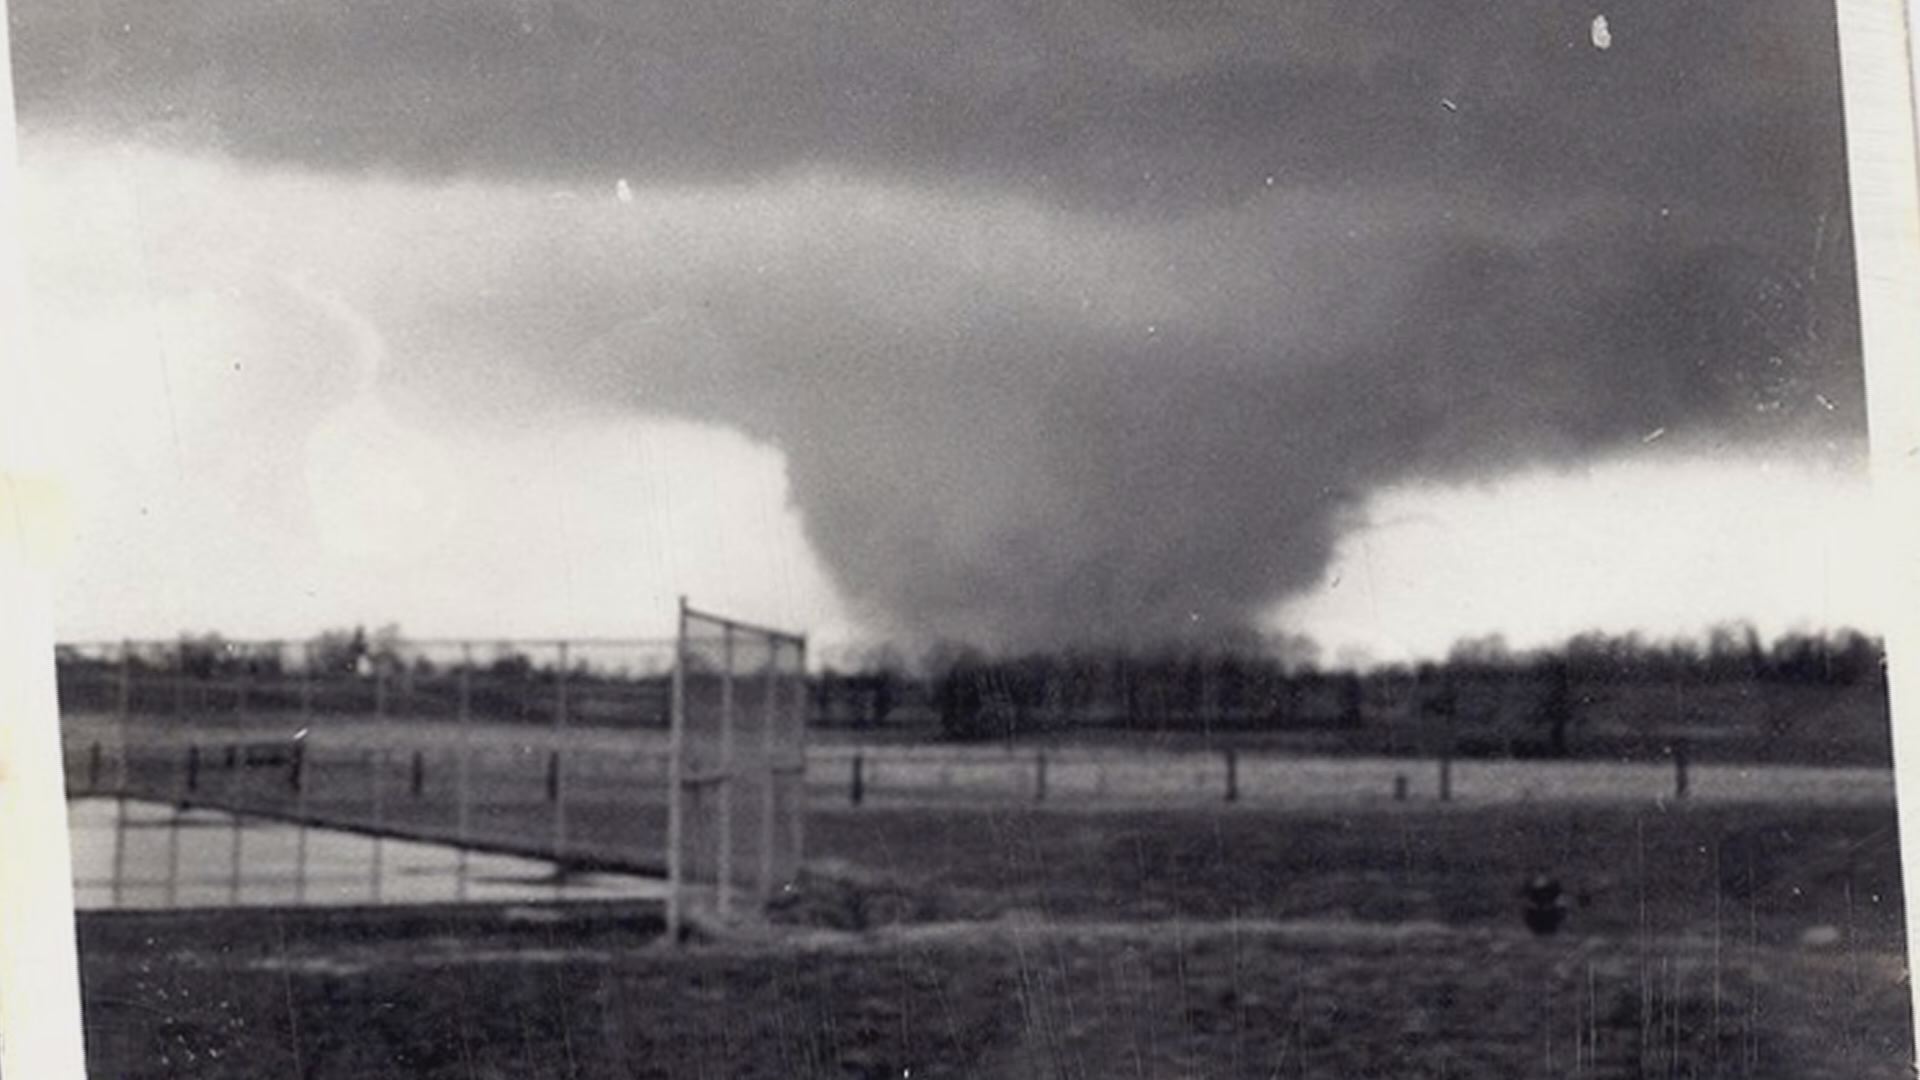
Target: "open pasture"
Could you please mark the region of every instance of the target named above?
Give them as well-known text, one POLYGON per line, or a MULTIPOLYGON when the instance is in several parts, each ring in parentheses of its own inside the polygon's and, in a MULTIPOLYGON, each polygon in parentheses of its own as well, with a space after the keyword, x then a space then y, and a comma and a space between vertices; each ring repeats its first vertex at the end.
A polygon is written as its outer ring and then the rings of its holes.
MULTIPOLYGON (((849 800, 845 745, 813 750, 806 872, 758 937, 668 950, 642 924, 561 911, 500 936, 451 914, 387 934, 377 913, 343 913, 351 932, 323 934, 285 912, 89 916, 85 979, 96 1069, 127 1076, 806 1076, 811 1077, 1890 1076, 1911 1074, 1901 876, 1890 781, 1883 771, 1745 769, 1755 787, 1714 793, 1703 768, 1691 798, 1675 800, 1659 765, 1650 785, 1501 796, 1456 761, 1454 800, 1436 800, 1428 761, 1382 760, 1430 779, 1399 802, 1387 790, 1339 791, 1370 759, 1276 760, 1305 778, 1293 793, 1261 794, 1258 754, 1241 755, 1243 798, 1230 803, 1205 779, 1218 754, 1084 752, 1161 779, 1194 761, 1195 790, 1161 798, 1098 798, 1075 789, 1072 752, 1056 748, 1045 798, 1034 797, 1030 750, 999 747, 859 748, 881 770, 861 805, 849 800), (1521 924, 1521 884, 1543 872, 1563 883, 1570 901, 1561 933, 1536 939, 1521 924), (888 788, 888 755, 905 753, 974 783, 888 788), (173 1004, 164 1016, 131 1005, 164 992, 173 1004), (1793 788, 1781 776, 1825 777, 1793 788)), ((656 870, 666 827, 663 761, 644 733, 583 729, 566 732, 562 804, 553 797, 552 732, 499 725, 397 725, 378 740, 347 724, 317 723, 300 742, 297 786, 283 717, 243 727, 69 724, 69 783, 87 783, 91 737, 105 739, 98 779, 117 783, 118 751, 129 750, 128 787, 178 797, 195 745, 194 799, 395 835, 450 838, 461 834, 460 760, 470 775, 464 830, 472 846, 537 855, 558 849, 573 862, 656 870)), ((1545 763, 1509 762, 1525 776, 1553 776, 1545 763)), ((1565 766, 1613 777, 1602 762, 1565 766)))
POLYGON ((1245 807, 1098 813, 1032 808, 839 808, 810 816, 815 865, 770 936, 675 950, 599 916, 513 922, 484 934, 451 913, 396 934, 264 912, 152 922, 140 914, 82 923, 95 1068, 125 1076, 927 1077, 1910 1076, 1898 857, 1890 809, 1455 807, 1443 813, 1316 814, 1245 807), (1544 868, 1581 896, 1561 934, 1537 939, 1520 927, 1518 884, 1544 868), (171 1006, 164 1017, 136 1007, 163 995, 171 1006))

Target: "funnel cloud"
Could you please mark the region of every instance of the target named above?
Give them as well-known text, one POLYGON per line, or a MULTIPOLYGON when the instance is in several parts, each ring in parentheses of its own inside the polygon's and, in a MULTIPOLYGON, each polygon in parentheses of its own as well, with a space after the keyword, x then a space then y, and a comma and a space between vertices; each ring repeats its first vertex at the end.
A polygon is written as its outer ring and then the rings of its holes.
POLYGON ((782 4, 477 3, 73 4, 16 2, 16 74, 26 155, 51 160, 78 140, 138 145, 218 165, 157 201, 218 235, 274 221, 273 258, 345 298, 386 337, 380 381, 507 424, 528 410, 614 409, 722 423, 780 448, 807 535, 853 610, 885 633, 1011 647, 1231 637, 1318 579, 1371 491, 1413 480, 1459 481, 1637 451, 1651 438, 1670 456, 1809 445, 1857 454, 1865 429, 1831 6, 1770 0, 1730 6, 1650 0, 1595 10, 1576 4, 1082 0, 915 5, 816 0, 782 4), (275 211, 249 218, 232 205, 256 197, 275 211))

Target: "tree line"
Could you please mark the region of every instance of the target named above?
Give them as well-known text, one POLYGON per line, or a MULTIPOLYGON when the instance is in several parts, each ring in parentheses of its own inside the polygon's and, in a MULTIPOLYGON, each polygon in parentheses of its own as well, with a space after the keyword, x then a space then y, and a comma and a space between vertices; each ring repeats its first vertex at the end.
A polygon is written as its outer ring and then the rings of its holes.
MULTIPOLYGON (((1162 730, 1357 730, 1382 717, 1429 728, 1524 712, 1538 735, 1527 744, 1534 753, 1566 755, 1584 707, 1610 688, 1656 685, 1698 690, 1727 685, 1845 687, 1880 683, 1885 653, 1881 641, 1852 630, 1788 633, 1766 644, 1750 626, 1717 627, 1701 640, 1651 640, 1639 635, 1581 634, 1556 647, 1517 651, 1495 637, 1461 641, 1442 662, 1324 670, 1315 663, 1253 652, 1190 650, 1057 652, 995 657, 973 650, 950 650, 917 677, 944 735, 957 739, 1010 737, 1054 729, 1085 727, 1162 730)), ((910 675, 868 672, 865 677, 912 682, 910 675)), ((908 688, 891 687, 888 701, 912 696, 908 688)))

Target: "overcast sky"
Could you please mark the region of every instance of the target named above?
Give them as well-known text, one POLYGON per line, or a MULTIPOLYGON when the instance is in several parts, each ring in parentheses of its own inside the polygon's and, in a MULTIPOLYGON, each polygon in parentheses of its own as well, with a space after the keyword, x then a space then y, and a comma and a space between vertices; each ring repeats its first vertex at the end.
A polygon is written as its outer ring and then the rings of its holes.
POLYGON ((59 600, 64 635, 295 634, 356 621, 439 635, 662 633, 676 595, 841 641, 961 638, 1003 647, 1288 629, 1379 658, 1440 652, 1457 636, 1500 632, 1523 644, 1594 627, 1668 634, 1744 617, 1767 629, 1875 621, 1863 565, 1864 419, 1831 10, 1802 0, 1619 3, 998 1, 941 4, 440 0, 386 4, 16 0, 11 4, 38 348, 46 363, 49 428, 81 510, 59 600))

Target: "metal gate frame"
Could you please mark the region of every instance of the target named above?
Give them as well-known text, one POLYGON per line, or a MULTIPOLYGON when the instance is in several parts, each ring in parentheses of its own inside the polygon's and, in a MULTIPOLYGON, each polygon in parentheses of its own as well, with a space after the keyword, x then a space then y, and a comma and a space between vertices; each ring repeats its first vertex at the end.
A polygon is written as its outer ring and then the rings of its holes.
POLYGON ((758 813, 758 865, 753 900, 756 910, 772 898, 778 787, 784 781, 790 794, 785 840, 796 870, 804 854, 806 694, 806 636, 744 622, 691 608, 683 595, 679 601, 671 692, 668 842, 667 939, 677 942, 689 917, 686 803, 690 792, 709 786, 716 791, 718 816, 714 911, 721 924, 733 921, 736 915, 732 812, 734 783, 740 778, 734 754, 735 696, 734 641, 741 635, 769 643, 767 713, 761 726, 760 767, 765 770, 758 813), (724 660, 720 670, 720 760, 714 768, 695 774, 688 768, 686 675, 689 655, 689 622, 695 619, 721 627, 724 660), (793 741, 785 755, 775 755, 774 732, 781 705, 780 694, 790 680, 793 741), (780 648, 795 649, 798 663, 789 681, 779 676, 780 648))

